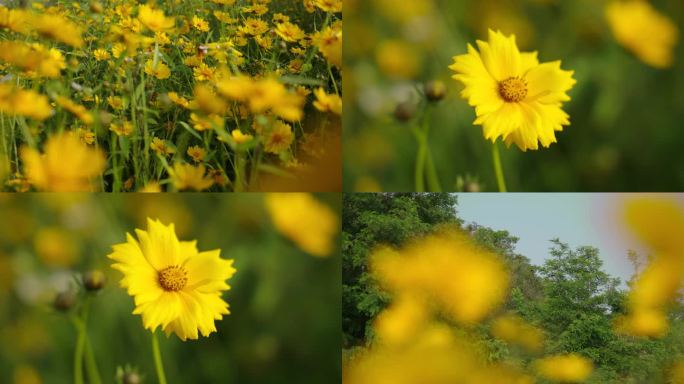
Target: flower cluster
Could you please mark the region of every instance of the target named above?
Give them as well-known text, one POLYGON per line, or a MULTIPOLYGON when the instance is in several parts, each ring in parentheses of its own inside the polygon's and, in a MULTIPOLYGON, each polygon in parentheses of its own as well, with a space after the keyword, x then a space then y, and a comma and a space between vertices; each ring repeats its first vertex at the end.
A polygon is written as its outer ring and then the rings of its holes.
MULTIPOLYGON (((96 177, 105 191, 130 191, 147 189, 239 191, 259 187, 259 179, 273 175, 290 178, 304 168, 317 166, 315 152, 330 150, 325 142, 312 149, 312 137, 338 137, 341 111, 342 0, 303 0, 288 5, 268 0, 250 1, 211 0, 198 8, 179 2, 141 4, 128 0, 116 0, 105 7, 94 1, 86 8, 75 2, 50 6, 35 2, 26 9, 11 9, 0 5, 0 72, 17 85, 1 85, 0 106, 6 125, 26 124, 30 137, 18 136, 4 147, 23 146, 46 153, 46 143, 66 131, 80 138, 83 145, 105 153, 106 162, 96 177)), ((26 180, 29 164, 9 158, 14 180, 26 180)), ((28 182, 32 189, 51 190, 56 187, 28 182)))

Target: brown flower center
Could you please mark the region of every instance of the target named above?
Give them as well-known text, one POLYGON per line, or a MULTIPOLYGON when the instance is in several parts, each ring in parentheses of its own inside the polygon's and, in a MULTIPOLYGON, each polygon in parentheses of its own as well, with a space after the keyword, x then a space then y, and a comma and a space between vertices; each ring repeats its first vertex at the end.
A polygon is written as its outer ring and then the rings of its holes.
POLYGON ((499 83, 499 93, 502 98, 507 102, 519 102, 525 99, 528 93, 527 84, 525 80, 518 77, 511 77, 505 80, 504 80, 499 83))
POLYGON ((178 291, 184 288, 188 280, 187 277, 187 271, 181 266, 173 265, 158 271, 158 281, 161 287, 166 291, 178 291))

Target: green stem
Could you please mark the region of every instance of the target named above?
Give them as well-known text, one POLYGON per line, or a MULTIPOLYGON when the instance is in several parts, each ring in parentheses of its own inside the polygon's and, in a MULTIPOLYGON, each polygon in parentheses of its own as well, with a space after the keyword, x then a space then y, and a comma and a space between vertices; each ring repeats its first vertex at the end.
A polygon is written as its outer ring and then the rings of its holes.
POLYGON ((74 358, 74 384, 84 384, 83 373, 83 356, 85 344, 85 328, 79 318, 75 318, 74 323, 76 327, 78 333, 74 358))
POLYGON ((415 167, 415 186, 416 192, 425 192, 425 179, 424 175, 425 165, 427 153, 427 147, 425 138, 422 132, 414 129, 414 133, 418 142, 418 148, 415 167))
POLYGON ((244 184, 245 180, 245 159, 242 152, 239 150, 235 152, 234 168, 235 176, 234 188, 234 192, 243 192, 245 188, 244 184))
POLYGON ((156 371, 158 378, 159 384, 166 384, 166 380, 164 372, 163 363, 160 351, 158 339, 157 339, 156 331, 152 333, 152 339, 153 353, 155 364, 156 371))
POLYGON ((496 142, 494 142, 492 148, 492 154, 494 166, 499 192, 507 192, 507 190, 504 177, 503 172, 499 150, 496 142))
POLYGON ((88 375, 89 380, 89 384, 100 384, 102 383, 92 348, 90 341, 86 333, 85 342, 85 365, 86 371, 88 375))
POLYGON ((423 144, 426 149, 426 161, 425 165, 426 169, 428 186, 430 191, 435 192, 441 192, 441 187, 438 176, 436 171, 434 162, 428 140, 430 127, 430 120, 432 112, 430 106, 428 106, 424 115, 422 131, 423 135, 423 144))
POLYGON ((431 151, 428 145, 426 145, 427 151, 427 160, 426 164, 427 172, 427 180, 430 191, 435 192, 441 192, 441 186, 437 175, 436 170, 431 151))

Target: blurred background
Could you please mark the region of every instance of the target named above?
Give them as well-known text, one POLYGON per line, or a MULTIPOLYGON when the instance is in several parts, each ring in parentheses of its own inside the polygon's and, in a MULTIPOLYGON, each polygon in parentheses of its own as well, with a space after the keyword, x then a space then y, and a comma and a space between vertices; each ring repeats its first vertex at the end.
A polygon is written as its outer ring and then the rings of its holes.
MULTIPOLYGON (((151 333, 143 329, 140 316, 131 314, 134 300, 119 287, 120 273, 112 269, 107 258, 113 244, 125 242, 125 234, 137 228, 146 229, 146 217, 158 218, 165 224, 173 222, 180 240, 197 239, 199 251, 220 248, 222 257, 234 259, 237 272, 229 282, 232 288, 222 296, 230 305, 231 314, 216 323, 218 332, 195 341, 182 342, 175 336, 160 338, 168 383, 316 383, 335 382, 341 375, 341 321, 340 317, 341 299, 339 240, 335 232, 334 252, 326 257, 315 257, 304 252, 275 229, 261 194, 184 194, 115 196, 102 194, 5 195, 0 195, 0 360, 0 383, 26 384, 73 383, 73 361, 76 333, 68 314, 54 308, 55 294, 75 285, 82 272, 94 269, 102 270, 107 276, 107 284, 93 299, 88 322, 88 331, 103 383, 115 383, 116 369, 128 365, 137 368, 145 383, 156 383, 151 346, 151 333)), ((315 195, 317 200, 336 213, 341 209, 340 196, 332 195, 315 195)))
MULTIPOLYGON (((681 123, 684 117, 684 49, 681 41, 675 46, 673 65, 658 70, 643 62, 617 42, 605 16, 606 0, 501 0, 487 1, 407 0, 399 2, 390 0, 345 1, 345 48, 344 183, 345 190, 370 191, 409 191, 414 189, 413 178, 417 146, 410 130, 412 122, 404 123, 395 118, 396 107, 402 103, 421 104, 416 108, 400 108, 400 118, 422 114, 424 82, 439 80, 447 86, 446 98, 433 105, 430 144, 443 190, 453 191, 496 190, 491 155, 491 144, 483 138, 481 127, 472 125, 476 113, 459 94, 463 86, 451 78, 452 57, 466 52, 466 44, 487 39, 487 28, 498 29, 507 34, 515 33, 520 51, 538 51, 540 62, 562 60, 562 69, 574 70, 577 83, 569 93, 573 100, 563 106, 572 123, 557 135, 558 142, 549 148, 523 153, 514 146, 502 151, 503 168, 510 191, 681 191, 684 187, 684 134, 681 123)), ((651 6, 678 26, 679 35, 684 28, 684 3, 680 0, 648 0, 651 6)), ((637 17, 633 27, 639 29, 637 17)))

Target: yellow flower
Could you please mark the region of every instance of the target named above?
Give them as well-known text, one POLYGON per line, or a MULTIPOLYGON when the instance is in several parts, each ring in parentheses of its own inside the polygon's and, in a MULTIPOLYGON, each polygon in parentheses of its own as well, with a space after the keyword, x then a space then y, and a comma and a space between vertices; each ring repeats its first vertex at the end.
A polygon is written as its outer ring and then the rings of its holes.
POLYGON ((110 125, 110 130, 115 133, 119 136, 123 136, 125 137, 130 136, 133 132, 134 127, 132 123, 128 121, 125 121, 121 124, 114 124, 114 123, 110 125))
POLYGON ((289 42, 297 42, 305 37, 305 33, 295 24, 288 22, 284 22, 277 25, 275 31, 277 35, 281 37, 284 41, 289 42))
POLYGON ((110 59, 110 55, 108 51, 104 49, 97 49, 93 51, 93 55, 96 60, 98 61, 102 61, 110 59))
POLYGON ((161 139, 155 136, 150 144, 150 149, 152 149, 156 153, 160 155, 169 155, 174 153, 175 149, 169 146, 166 141, 161 139))
POLYGON ((318 48, 329 63, 339 68, 342 68, 342 28, 328 27, 312 36, 312 40, 315 46, 318 48))
POLYGON ((189 107, 189 101, 184 97, 180 96, 175 92, 169 92, 167 95, 171 101, 180 106, 187 108, 189 107))
POLYGON ((144 5, 139 8, 138 20, 149 29, 154 32, 159 32, 168 30, 174 27, 174 18, 167 18, 162 10, 156 10, 152 8, 148 5, 144 5))
POLYGON ((141 314, 144 327, 154 332, 159 327, 168 335, 174 332, 182 341, 198 338, 198 331, 205 337, 216 331, 215 320, 220 320, 229 313, 228 305, 221 297, 223 291, 231 289, 225 281, 234 275, 233 260, 221 259, 219 250, 199 252, 195 241, 179 241, 175 232, 174 224, 166 225, 148 218, 147 223, 147 230, 136 229, 137 239, 127 233, 127 242, 113 245, 113 252, 107 256, 116 262, 111 268, 121 271, 124 275, 120 283, 135 300, 135 308, 133 314, 141 314))
POLYGON ((605 14, 616 40, 626 48, 631 51, 643 62, 657 68, 665 68, 671 66, 673 62, 673 51, 678 39, 678 30, 676 25, 666 16, 654 9, 648 1, 638 0, 629 0, 625 1, 612 1, 606 6, 605 14))
POLYGON ((25 90, 14 87, 8 84, 0 84, 0 111, 11 114, 16 114, 40 120, 44 120, 52 115, 53 111, 46 96, 37 93, 31 90, 25 90))
POLYGON ((203 160, 206 154, 206 151, 202 148, 198 146, 192 146, 187 149, 187 153, 195 162, 199 162, 203 160))
POLYGON ((265 151, 269 153, 278 154, 287 150, 288 150, 294 139, 294 136, 290 125, 277 121, 272 128, 265 140, 265 151))
POLYGON ((475 246, 467 236, 456 229, 450 228, 418 240, 398 250, 387 248, 378 249, 371 257, 371 267, 381 284, 392 292, 402 293, 410 292, 438 305, 448 316, 465 325, 471 325, 481 320, 505 299, 509 283, 509 277, 504 262, 495 254, 475 246))
POLYGON ((210 30, 209 25, 207 21, 199 17, 195 16, 193 16, 192 20, 192 24, 194 28, 198 30, 203 32, 207 32, 210 30))
POLYGON ((342 110, 342 101, 340 97, 336 94, 327 94, 323 88, 318 88, 314 93, 317 99, 313 104, 315 108, 322 112, 330 112, 341 116, 342 110))
POLYGON ((491 332, 493 336, 506 342, 520 346, 531 352, 540 352, 543 348, 544 336, 542 331, 526 322, 519 316, 512 314, 506 314, 495 319, 492 324, 491 332))
POLYGON ((79 48, 83 46, 82 31, 78 25, 58 15, 48 14, 42 14, 32 19, 32 26, 38 33, 47 38, 70 45, 76 48, 79 48))
POLYGON ((684 209, 676 202, 663 199, 644 199, 630 202, 625 209, 625 218, 628 225, 635 235, 653 251, 653 257, 636 279, 628 296, 628 314, 618 319, 615 324, 617 331, 636 336, 649 337, 661 337, 665 335, 669 327, 666 310, 676 300, 684 283, 684 241, 681 235, 684 231, 684 209))
POLYGON ((213 81, 215 76, 215 68, 209 67, 206 63, 201 63, 199 66, 193 69, 194 76, 196 80, 201 81, 213 81))
POLYGON ((213 179, 205 176, 206 170, 204 165, 195 166, 178 162, 174 164, 174 165, 170 175, 176 188, 179 190, 183 190, 192 189, 196 191, 201 191, 210 188, 213 184, 213 179))
POLYGON ((104 154, 98 149, 90 148, 81 143, 79 139, 66 133, 50 137, 45 144, 43 156, 35 149, 24 147, 21 152, 25 173, 30 183, 40 190, 62 192, 93 191, 93 179, 103 171, 106 163, 104 154))
POLYGON ((342 0, 314 0, 313 2, 315 6, 326 12, 338 13, 342 11, 342 0))
POLYGON ((339 218, 328 206, 315 199, 312 194, 302 193, 272 193, 265 196, 265 205, 277 230, 296 244, 301 249, 315 256, 323 257, 327 256, 333 252, 335 245, 334 241, 339 228, 339 218))
POLYGON ((76 241, 70 232, 58 227, 42 228, 35 234, 34 241, 34 246, 36 253, 46 265, 54 267, 70 267, 77 261, 79 254, 79 250, 76 241))
POLYGON ((502 33, 489 30, 489 42, 477 41, 479 52, 468 44, 468 53, 454 57, 454 64, 449 67, 457 73, 453 78, 463 83, 465 87, 461 94, 475 109, 477 117, 473 124, 482 125, 485 138, 494 142, 500 137, 509 145, 515 143, 521 150, 538 149, 538 141, 546 148, 556 141, 555 131, 561 131, 564 125, 569 125, 569 117, 562 109, 562 103, 571 99, 566 93, 577 82, 572 78, 573 72, 560 70, 560 61, 539 64, 536 52, 528 53, 521 53, 516 45, 515 36, 505 37, 502 33))
POLYGON ((31 14, 23 9, 9 9, 3 6, 0 6, 0 28, 4 28, 20 33, 25 34, 30 32, 30 22, 32 18, 31 14))
POLYGON ((589 378, 593 371, 593 365, 590 360, 582 356, 575 354, 570 354, 566 355, 559 355, 549 357, 535 361, 535 367, 540 375, 550 380, 571 383, 575 383, 582 382, 589 378))
POLYGON ((68 111, 73 114, 83 122, 88 125, 94 123, 94 119, 92 115, 85 107, 74 102, 68 98, 63 96, 58 96, 55 100, 57 104, 68 111))
POLYGON ((252 140, 253 136, 249 134, 243 134, 239 129, 235 129, 231 131, 231 135, 234 141, 239 144, 243 144, 248 142, 252 140))
POLYGON ((109 96, 107 99, 108 104, 114 109, 116 110, 120 110, 124 109, 125 106, 123 98, 122 98, 118 96, 109 96))
POLYGON ((161 80, 166 79, 170 77, 170 70, 167 65, 160 61, 157 62, 156 66, 154 65, 154 61, 150 59, 146 62, 145 67, 145 73, 149 75, 153 76, 161 80))

